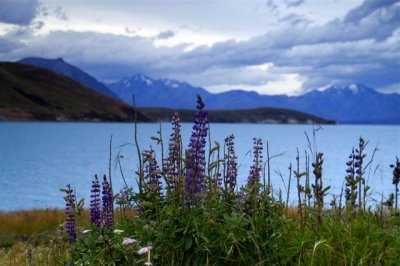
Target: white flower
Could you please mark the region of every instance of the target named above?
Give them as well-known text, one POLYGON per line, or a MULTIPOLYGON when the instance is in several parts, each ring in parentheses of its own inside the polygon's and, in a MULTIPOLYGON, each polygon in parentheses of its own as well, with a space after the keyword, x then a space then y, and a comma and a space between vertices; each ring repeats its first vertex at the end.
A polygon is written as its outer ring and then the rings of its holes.
POLYGON ((146 254, 150 252, 152 248, 153 247, 149 246, 147 247, 143 247, 139 249, 138 254, 141 255, 146 254))
POLYGON ((82 233, 82 234, 86 234, 92 231, 88 229, 87 230, 83 230, 82 233))
POLYGON ((115 229, 113 232, 118 235, 122 234, 124 231, 125 230, 115 229))

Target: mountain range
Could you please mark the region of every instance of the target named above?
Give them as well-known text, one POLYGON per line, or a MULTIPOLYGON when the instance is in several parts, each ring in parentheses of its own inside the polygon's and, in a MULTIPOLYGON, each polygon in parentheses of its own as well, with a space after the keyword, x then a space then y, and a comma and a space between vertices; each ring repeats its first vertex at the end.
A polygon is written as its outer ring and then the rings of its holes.
POLYGON ((355 123, 400 124, 400 94, 383 94, 361 84, 354 84, 344 87, 331 87, 323 91, 312 91, 303 95, 294 97, 283 95, 269 96, 241 90, 233 90, 217 94, 213 94, 200 87, 196 87, 184 82, 167 79, 153 79, 140 74, 136 74, 109 85, 110 90, 126 103, 132 104, 132 95, 135 95, 136 105, 140 107, 191 108, 191 102, 187 99, 193 99, 197 93, 202 95, 208 109, 241 109, 267 107, 283 108, 295 110, 312 114, 344 123, 355 123))
MULTIPOLYGON (((0 62, 0 121, 117 121, 126 122, 133 121, 136 112, 137 119, 141 122, 170 121, 174 112, 178 112, 182 122, 192 122, 194 118, 194 110, 183 110, 152 108, 139 108, 135 109, 119 100, 100 93, 68 77, 40 67, 18 63, 0 62)), ((313 123, 324 124, 331 124, 335 122, 301 112, 284 109, 272 108, 263 108, 259 109, 250 109, 239 112, 235 110, 209 111, 209 121, 214 122, 257 123, 296 123, 309 124, 313 123)), ((196 105, 194 97, 191 104, 196 105)))
POLYGON ((333 86, 323 91, 312 91, 300 96, 294 96, 278 95, 270 96, 242 90, 233 90, 216 94, 211 93, 200 87, 193 86, 187 83, 170 79, 154 79, 141 74, 137 74, 123 78, 119 81, 109 84, 108 87, 80 69, 60 59, 25 58, 18 62, 43 67, 69 77, 84 85, 104 94, 121 100, 128 104, 132 105, 134 95, 136 107, 150 107, 180 109, 193 109, 193 101, 197 94, 201 95, 208 110, 246 109, 266 107, 271 107, 295 110, 315 115, 344 123, 389 124, 400 124, 400 94, 382 94, 362 84, 353 84, 343 87, 333 86))

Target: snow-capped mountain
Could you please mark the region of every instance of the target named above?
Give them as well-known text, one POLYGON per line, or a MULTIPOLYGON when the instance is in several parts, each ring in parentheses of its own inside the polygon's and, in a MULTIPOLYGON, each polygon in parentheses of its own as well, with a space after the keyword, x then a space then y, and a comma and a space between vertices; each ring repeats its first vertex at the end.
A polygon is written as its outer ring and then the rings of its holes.
POLYGON ((267 96, 241 90, 234 90, 217 94, 213 94, 200 87, 194 87, 187 83, 168 79, 154 79, 141 75, 135 75, 130 77, 125 78, 120 81, 110 85, 110 89, 124 101, 128 103, 132 104, 132 95, 135 95, 136 103, 138 107, 163 107, 179 109, 185 108, 189 109, 193 109, 193 104, 196 94, 202 95, 208 109, 239 109, 265 107, 271 107, 284 108, 301 111, 336 120, 342 123, 365 123, 400 124, 400 94, 383 94, 376 91, 361 84, 351 84, 345 87, 337 86, 333 86, 321 91, 313 91, 297 97, 290 97, 285 95, 267 96))
POLYGON ((186 109, 192 109, 194 105, 193 104, 197 94, 200 94, 207 99, 208 92, 202 88, 194 87, 185 82, 181 82, 168 79, 155 79, 139 74, 137 74, 132 76, 123 78, 123 79, 115 83, 109 84, 109 87, 113 93, 117 95, 120 99, 127 103, 132 104, 133 102, 133 95, 135 98, 135 102, 138 107, 162 107, 186 109))
POLYGON ((365 123, 400 124, 400 94, 382 94, 362 84, 351 84, 347 86, 332 86, 322 91, 313 91, 297 97, 291 97, 284 95, 268 96, 242 90, 233 90, 217 94, 213 94, 200 87, 193 86, 185 82, 168 79, 154 79, 141 74, 126 77, 115 83, 106 86, 82 70, 60 59, 27 58, 19 61, 20 63, 33 65, 45 68, 68 77, 84 85, 105 95, 120 99, 129 104, 133 104, 133 94, 135 98, 135 102, 138 107, 163 107, 177 109, 194 109, 194 102, 197 94, 202 95, 207 109, 239 109, 267 107, 285 108, 304 112, 339 121, 341 123, 365 123))

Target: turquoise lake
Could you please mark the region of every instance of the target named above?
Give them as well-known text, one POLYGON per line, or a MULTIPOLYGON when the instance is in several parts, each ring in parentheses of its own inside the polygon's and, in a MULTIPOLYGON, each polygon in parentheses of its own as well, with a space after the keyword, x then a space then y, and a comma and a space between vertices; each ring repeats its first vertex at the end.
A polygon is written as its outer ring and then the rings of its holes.
MULTIPOLYGON (((110 136, 113 135, 112 152, 112 175, 115 192, 123 187, 123 181, 115 159, 118 153, 122 155, 121 164, 129 186, 135 186, 135 171, 137 167, 136 148, 133 144, 134 140, 134 125, 127 123, 12 123, 0 123, 0 211, 40 208, 62 208, 64 204, 62 199, 63 195, 59 189, 69 183, 76 189, 78 198, 84 197, 88 200, 92 177, 96 174, 101 176, 109 173, 109 146, 110 136)), ((377 148, 374 158, 365 175, 371 188, 369 199, 370 204, 380 201, 383 192, 384 197, 393 192, 391 164, 395 162, 396 156, 400 156, 400 126, 360 125, 326 125, 316 132, 317 149, 324 153, 323 180, 325 186, 331 185, 330 196, 340 194, 346 172, 346 162, 353 146, 357 146, 360 135, 368 142, 366 162, 370 160, 375 148, 377 148)), ((253 137, 261 137, 264 143, 264 160, 266 156, 266 144, 268 140, 271 156, 278 155, 271 160, 271 175, 275 193, 281 190, 285 196, 289 172, 288 167, 290 163, 295 164, 296 148, 300 151, 301 167, 304 168, 304 153, 308 148, 305 132, 312 138, 313 125, 272 125, 250 124, 210 124, 211 140, 221 143, 228 134, 235 134, 235 147, 238 158, 239 170, 239 184, 245 184, 252 159, 250 155, 253 137)), ((159 146, 149 137, 157 135, 160 125, 156 123, 140 123, 138 127, 140 147, 144 150, 151 145, 156 151, 157 160, 161 158, 159 146)), ((182 123, 183 146, 187 147, 192 125, 188 123, 182 123)), ((166 151, 171 127, 169 123, 161 123, 165 149, 166 151)), ((295 181, 293 177, 291 189, 290 202, 295 203, 295 181)))

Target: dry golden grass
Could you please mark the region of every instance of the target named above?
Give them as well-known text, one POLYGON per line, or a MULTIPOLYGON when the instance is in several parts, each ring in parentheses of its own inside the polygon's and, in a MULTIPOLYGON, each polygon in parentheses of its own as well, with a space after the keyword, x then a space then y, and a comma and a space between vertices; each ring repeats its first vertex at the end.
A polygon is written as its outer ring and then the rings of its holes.
MULTIPOLYGON (((26 211, 4 212, 0 212, 0 235, 7 234, 13 234, 17 236, 24 237, 28 237, 34 235, 41 234, 47 232, 51 232, 59 228, 63 223, 65 219, 65 215, 63 210, 55 209, 47 209, 45 210, 32 210, 26 211)), ((83 225, 87 224, 89 220, 89 215, 88 211, 84 211, 77 219, 78 224, 83 225)))
POLYGON ((31 266, 42 265, 59 265, 59 263, 66 255, 65 250, 62 246, 56 245, 45 245, 35 246, 25 243, 18 243, 7 249, 0 249, 0 265, 4 266, 8 265, 13 266, 27 265, 31 266))
MULTIPOLYGON (((64 210, 56 209, 50 209, 42 210, 37 210, 20 211, 8 212, 0 212, 0 247, 8 246, 3 242, 10 242, 10 244, 19 240, 25 241, 33 238, 42 238, 53 234, 58 229, 62 229, 62 226, 65 220, 65 215, 64 210)), ((79 229, 89 227, 90 215, 88 210, 84 210, 77 218, 77 225, 79 229)), ((132 210, 127 210, 124 217, 134 217, 134 211, 132 210)), ((116 209, 115 214, 117 222, 121 216, 120 212, 116 209)))

